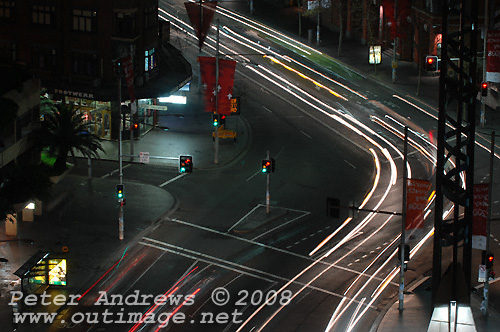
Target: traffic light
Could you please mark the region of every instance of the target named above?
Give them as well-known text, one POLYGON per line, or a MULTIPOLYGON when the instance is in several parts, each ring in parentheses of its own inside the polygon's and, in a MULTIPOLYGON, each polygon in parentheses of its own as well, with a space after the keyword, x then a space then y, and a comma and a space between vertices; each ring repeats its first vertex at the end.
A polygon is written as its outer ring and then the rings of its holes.
POLYGON ((220 124, 220 116, 217 114, 213 114, 213 125, 214 127, 218 127, 220 124))
POLYGON ((425 64, 427 72, 428 71, 433 71, 433 72, 437 71, 438 61, 438 57, 436 56, 426 56, 425 64))
POLYGON ((272 161, 267 159, 263 159, 265 160, 262 160, 262 164, 261 171, 263 173, 268 173, 272 172, 272 161))
POLYGON ((492 253, 490 253, 486 255, 486 269, 491 270, 493 268, 494 262, 494 254, 492 253))
POLYGON ((484 97, 486 97, 488 93, 488 83, 486 82, 482 82, 481 85, 481 95, 484 97))
POLYGON ((180 156, 179 159, 179 172, 182 173, 191 173, 193 169, 193 163, 192 156, 180 156))
POLYGON ((116 189, 116 195, 118 202, 122 202, 124 199, 124 185, 122 184, 117 184, 116 189))
POLYGON ((132 125, 133 137, 135 138, 139 138, 139 120, 137 115, 136 113, 133 117, 132 125))
MULTIPOLYGON (((410 246, 406 244, 405 246, 404 259, 404 263, 405 263, 409 262, 410 256, 410 246)), ((398 260, 401 260, 401 247, 402 246, 398 245, 398 260)))
POLYGON ((327 197, 326 204, 326 213, 327 217, 338 219, 340 214, 340 200, 335 198, 329 197, 327 197))

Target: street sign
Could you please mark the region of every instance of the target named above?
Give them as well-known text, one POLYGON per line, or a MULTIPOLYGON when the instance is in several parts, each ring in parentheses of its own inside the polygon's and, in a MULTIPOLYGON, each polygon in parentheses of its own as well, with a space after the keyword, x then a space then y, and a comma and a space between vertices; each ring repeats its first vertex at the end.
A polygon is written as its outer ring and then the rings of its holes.
POLYGON ((369 51, 369 64, 379 64, 381 63, 382 55, 381 47, 380 45, 376 45, 374 46, 370 46, 369 51))
POLYGON ((140 152, 139 155, 139 159, 140 163, 143 163, 148 164, 149 162, 149 152, 140 152))
POLYGON ((230 101, 230 114, 239 115, 240 113, 240 97, 232 97, 230 101))
POLYGON ((146 109, 163 110, 167 110, 168 108, 167 106, 159 105, 150 105, 142 104, 138 106, 142 109, 146 109))
POLYGON ((485 282, 486 280, 486 266, 484 265, 479 265, 478 282, 485 282))

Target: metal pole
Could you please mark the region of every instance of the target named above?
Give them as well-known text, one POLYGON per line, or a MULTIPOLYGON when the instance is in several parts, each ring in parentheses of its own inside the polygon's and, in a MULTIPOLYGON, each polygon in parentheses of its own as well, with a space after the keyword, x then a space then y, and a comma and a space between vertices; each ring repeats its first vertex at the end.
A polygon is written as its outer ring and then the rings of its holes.
POLYGON ((317 45, 319 48, 320 44, 320 19, 321 7, 321 3, 319 0, 318 4, 319 8, 317 16, 317 45))
MULTIPOLYGON (((124 128, 120 128, 119 137, 119 184, 123 184, 122 149, 122 133, 124 128)), ((119 239, 122 240, 124 239, 124 231, 123 202, 120 202, 119 219, 118 218, 119 224, 119 239)), ((120 117, 121 115, 121 64, 122 63, 118 62, 118 106, 120 117)))
POLYGON ((408 176, 407 170, 408 138, 408 127, 405 126, 404 131, 404 140, 403 163, 403 188, 402 211, 402 227, 400 249, 401 259, 400 273, 399 296, 399 310, 401 313, 404 309, 404 272, 405 244, 406 215, 407 188, 408 176))
MULTIPOLYGON (((392 71, 392 82, 395 83, 396 81, 397 56, 397 47, 398 41, 397 34, 397 30, 396 30, 396 34, 394 37, 394 48, 393 52, 392 71)), ((396 25, 397 19, 397 0, 395 0, 394 5, 394 19, 395 29, 398 29, 397 28, 397 23, 396 25)))
MULTIPOLYGON (((494 155, 495 145, 495 134, 494 130, 491 134, 490 160, 489 171, 489 179, 488 202, 487 224, 486 235, 486 254, 489 254, 490 250, 490 236, 491 228, 490 230, 491 218, 491 206, 493 190, 492 185, 493 187, 493 170, 495 154, 494 155)), ((484 315, 487 316, 488 312, 489 285, 489 274, 490 270, 488 268, 486 271, 486 276, 484 284, 483 294, 484 300, 484 315)))
MULTIPOLYGON (((266 195, 266 213, 269 214, 270 212, 270 174, 269 172, 271 171, 268 171, 267 176, 266 195)), ((266 159, 270 161, 270 157, 269 150, 267 150, 267 155, 266 159)))
MULTIPOLYGON (((130 127, 129 132, 130 130, 130 155, 134 155, 134 125, 134 120, 133 122, 135 112, 137 112, 134 105, 135 101, 130 100, 130 118, 129 123, 130 127)), ((132 71, 133 73, 134 61, 134 45, 130 45, 130 53, 131 61, 132 71)), ((132 89, 133 87, 133 81, 132 83, 132 89)))
MULTIPOLYGON (((216 60, 215 58, 216 66, 216 74, 215 95, 215 114, 217 117, 218 113, 218 108, 219 86, 219 19, 217 19, 216 22, 216 60)), ((219 143, 219 128, 220 124, 218 123, 217 127, 215 129, 215 150, 214 163, 218 165, 219 143)))
MULTIPOLYGON (((489 0, 485 0, 485 13, 484 17, 485 23, 484 21, 483 40, 483 71, 482 82, 486 82, 486 75, 487 65, 486 61, 487 57, 487 36, 489 21, 489 15, 488 10, 489 4, 489 0)), ((481 127, 484 127, 486 123, 485 112, 485 103, 486 99, 481 93, 481 100, 480 119, 480 123, 481 127)))

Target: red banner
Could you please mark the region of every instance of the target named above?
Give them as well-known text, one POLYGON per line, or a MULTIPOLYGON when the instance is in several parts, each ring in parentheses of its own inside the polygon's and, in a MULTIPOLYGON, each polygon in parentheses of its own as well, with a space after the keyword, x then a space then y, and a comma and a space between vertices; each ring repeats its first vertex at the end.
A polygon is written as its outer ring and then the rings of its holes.
POLYGON ((423 229, 424 214, 424 210, 428 202, 428 192, 430 188, 430 182, 426 180, 421 180, 407 179, 407 192, 406 215, 406 230, 415 229, 423 229))
MULTIPOLYGON (((217 109, 217 114, 230 115, 231 111, 231 102, 235 71, 236 61, 224 59, 219 59, 219 83, 217 88, 218 92, 217 109)), ((216 81, 216 57, 199 57, 201 77, 204 91, 205 107, 205 111, 208 112, 215 113, 216 81)))
POLYGON ((383 7, 386 24, 390 30, 390 38, 393 39, 396 37, 405 38, 410 31, 411 27, 411 4, 410 0, 398 0, 396 17, 395 18, 394 0, 383 0, 383 7))
POLYGON ((489 184, 475 184, 473 188, 473 214, 472 237, 472 247, 476 249, 486 250, 487 223, 488 209, 488 202, 489 184))
POLYGON ((489 30, 487 33, 487 64, 486 81, 500 83, 500 30, 489 30))
POLYGON ((133 61, 131 56, 127 56, 122 62, 125 75, 125 78, 128 89, 130 100, 132 103, 135 99, 135 96, 133 84, 134 82, 133 61))
POLYGON ((193 27, 198 38, 199 48, 201 49, 208 32, 211 23, 216 10, 217 1, 211 1, 209 2, 185 2, 185 7, 189 18, 193 27))

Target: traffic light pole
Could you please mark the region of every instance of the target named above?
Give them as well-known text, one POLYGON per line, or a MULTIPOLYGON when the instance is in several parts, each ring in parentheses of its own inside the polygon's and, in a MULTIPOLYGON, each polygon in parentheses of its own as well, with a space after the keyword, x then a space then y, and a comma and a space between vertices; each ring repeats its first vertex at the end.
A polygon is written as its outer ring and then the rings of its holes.
MULTIPOLYGON (((122 154, 122 140, 123 128, 121 128, 119 132, 119 184, 122 185, 123 183, 123 168, 122 163, 123 165, 122 154)), ((122 240, 124 239, 124 227, 123 206, 123 202, 124 201, 120 202, 120 207, 118 219, 119 233, 119 239, 122 240)), ((119 113, 121 116, 121 66, 118 62, 118 107, 119 113)))
MULTIPOLYGON (((489 179, 488 202, 487 224, 486 235, 486 253, 489 254, 490 252, 490 239, 491 207, 492 198, 493 172, 493 167, 495 155, 495 134, 494 130, 491 134, 490 160, 489 171, 489 179)), ((483 294, 484 300, 484 315, 487 316, 488 314, 488 309, 489 287, 489 275, 490 271, 488 268, 486 271, 486 276, 484 284, 483 294)))
MULTIPOLYGON (((270 172, 268 172, 267 175, 266 195, 266 213, 269 214, 270 212, 270 172)), ((267 150, 267 160, 270 160, 270 157, 269 150, 267 150)))
POLYGON ((399 310, 401 313, 404 309, 404 278, 405 250, 405 240, 406 220, 407 186, 407 182, 408 174, 407 170, 408 138, 408 127, 405 126, 404 131, 404 140, 403 163, 403 188, 402 211, 402 228, 401 235, 400 252, 401 256, 400 258, 401 262, 400 271, 399 297, 399 310))

